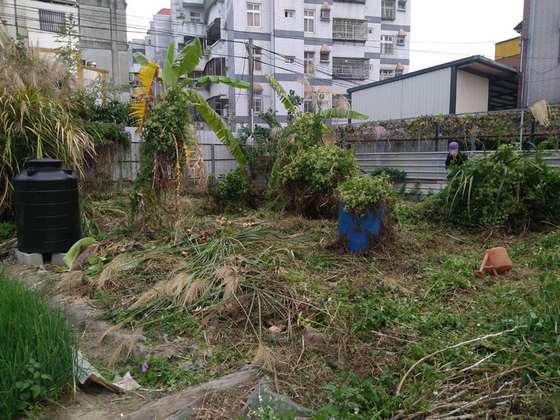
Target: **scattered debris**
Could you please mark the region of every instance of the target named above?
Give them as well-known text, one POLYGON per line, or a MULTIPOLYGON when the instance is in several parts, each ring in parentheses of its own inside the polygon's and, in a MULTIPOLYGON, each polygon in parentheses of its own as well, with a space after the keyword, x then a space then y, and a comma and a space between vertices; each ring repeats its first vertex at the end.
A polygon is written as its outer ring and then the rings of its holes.
POLYGON ((86 387, 95 384, 99 385, 113 393, 121 394, 125 392, 125 390, 119 386, 112 383, 103 377, 91 363, 78 351, 76 359, 76 377, 80 385, 86 387))

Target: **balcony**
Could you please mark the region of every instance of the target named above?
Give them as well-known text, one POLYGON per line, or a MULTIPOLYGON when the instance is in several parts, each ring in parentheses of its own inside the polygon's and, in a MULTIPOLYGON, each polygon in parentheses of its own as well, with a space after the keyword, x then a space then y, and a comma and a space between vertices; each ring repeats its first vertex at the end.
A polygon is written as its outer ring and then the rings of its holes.
POLYGON ((333 57, 333 78, 337 79, 354 80, 365 80, 369 79, 369 59, 359 58, 347 58, 333 57))
POLYGON ((355 19, 351 19, 333 18, 333 40, 346 41, 350 41, 365 42, 367 39, 367 21, 355 19))

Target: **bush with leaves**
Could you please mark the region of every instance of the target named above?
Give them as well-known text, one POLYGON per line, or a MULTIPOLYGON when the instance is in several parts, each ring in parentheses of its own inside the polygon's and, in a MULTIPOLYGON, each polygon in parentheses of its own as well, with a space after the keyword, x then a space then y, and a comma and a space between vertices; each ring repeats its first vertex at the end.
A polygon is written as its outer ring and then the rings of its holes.
POLYGON ((366 176, 361 176, 352 178, 340 184, 337 190, 340 201, 346 209, 358 215, 364 215, 370 211, 381 205, 389 205, 392 201, 395 195, 394 189, 387 176, 381 175, 376 177, 366 176))
POLYGON ((254 196, 251 184, 244 169, 240 168, 230 172, 221 180, 209 183, 209 194, 212 201, 214 209, 219 211, 234 212, 239 211, 245 208, 252 206, 254 196))
POLYGON ((505 227, 513 229, 529 228, 541 224, 560 223, 560 172, 546 164, 540 156, 518 152, 514 146, 504 145, 485 159, 471 159, 461 166, 454 169, 450 175, 448 187, 427 203, 428 211, 458 225, 469 227, 505 227))
POLYGON ((340 183, 354 176, 357 172, 357 168, 353 153, 331 145, 311 147, 297 154, 292 161, 279 171, 280 196, 285 200, 288 208, 298 213, 311 217, 332 214, 336 204, 336 189, 340 183))
POLYGON ((390 180, 393 184, 400 184, 405 182, 407 178, 407 174, 405 171, 394 168, 379 168, 371 173, 371 176, 375 176, 384 175, 388 176, 390 180))

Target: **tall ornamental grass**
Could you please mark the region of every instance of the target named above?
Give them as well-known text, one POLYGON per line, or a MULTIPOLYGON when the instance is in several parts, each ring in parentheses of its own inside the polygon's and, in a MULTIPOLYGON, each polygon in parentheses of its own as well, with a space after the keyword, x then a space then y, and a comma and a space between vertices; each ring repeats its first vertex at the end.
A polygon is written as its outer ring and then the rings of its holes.
POLYGON ((0 271, 0 419, 11 419, 21 414, 32 405, 46 400, 56 398, 64 392, 69 390, 73 380, 73 367, 75 356, 73 335, 67 325, 61 312, 51 310, 41 296, 10 279, 0 271))

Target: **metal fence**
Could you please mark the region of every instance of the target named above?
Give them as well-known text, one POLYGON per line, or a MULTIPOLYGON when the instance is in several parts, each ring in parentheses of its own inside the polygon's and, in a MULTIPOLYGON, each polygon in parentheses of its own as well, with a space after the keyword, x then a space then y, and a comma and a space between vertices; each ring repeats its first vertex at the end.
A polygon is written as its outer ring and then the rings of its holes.
MULTIPOLYGON (((372 173, 379 169, 388 168, 393 168, 403 171, 408 175, 405 184, 406 191, 417 191, 424 195, 436 192, 442 189, 447 184, 447 171, 445 167, 447 152, 415 152, 397 153, 393 152, 379 153, 374 153, 354 148, 356 159, 360 168, 367 173, 372 173)), ((560 167, 560 151, 547 151, 543 153, 548 164, 554 167, 560 167)), ((490 152, 467 152, 468 158, 481 158, 489 155, 490 152)))
MULTIPOLYGON (((111 178, 113 182, 131 182, 137 179, 141 169, 142 153, 142 139, 136 132, 136 128, 129 127, 125 129, 129 133, 130 139, 130 143, 126 145, 120 145, 116 147, 111 156, 111 178)), ((208 167, 208 174, 219 178, 236 168, 237 164, 227 147, 218 140, 213 132, 205 130, 198 130, 197 135, 201 149, 202 156, 208 167)))

